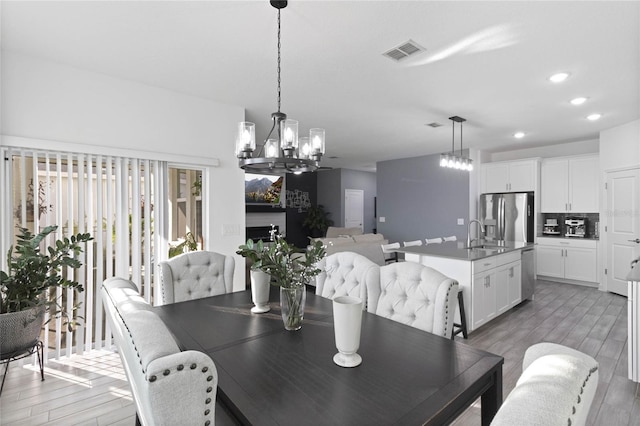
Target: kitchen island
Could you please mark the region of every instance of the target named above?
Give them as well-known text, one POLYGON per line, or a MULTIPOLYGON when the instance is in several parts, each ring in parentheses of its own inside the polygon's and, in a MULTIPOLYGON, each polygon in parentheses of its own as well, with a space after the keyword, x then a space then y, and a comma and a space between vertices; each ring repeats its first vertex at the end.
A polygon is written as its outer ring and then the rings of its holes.
MULTIPOLYGON (((397 250, 405 255, 405 260, 419 263, 433 268, 458 281, 463 294, 467 325, 467 330, 471 332, 522 302, 522 268, 521 255, 523 250, 530 250, 534 243, 483 241, 475 241, 471 248, 466 248, 463 242, 446 242, 421 246, 405 247, 397 250)), ((533 280, 533 276, 529 277, 525 275, 525 280, 533 280)), ((460 321, 458 312, 456 314, 456 323, 460 321)))

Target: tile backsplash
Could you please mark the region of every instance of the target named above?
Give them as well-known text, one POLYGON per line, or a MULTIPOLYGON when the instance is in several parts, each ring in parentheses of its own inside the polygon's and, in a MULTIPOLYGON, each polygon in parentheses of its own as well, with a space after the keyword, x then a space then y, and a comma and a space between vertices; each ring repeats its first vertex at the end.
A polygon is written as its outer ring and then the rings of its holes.
POLYGON ((566 218, 571 217, 585 218, 587 226, 586 238, 596 238, 596 223, 599 222, 599 213, 542 213, 542 224, 544 225, 548 219, 556 219, 562 236, 564 236, 566 231, 564 223, 566 218))

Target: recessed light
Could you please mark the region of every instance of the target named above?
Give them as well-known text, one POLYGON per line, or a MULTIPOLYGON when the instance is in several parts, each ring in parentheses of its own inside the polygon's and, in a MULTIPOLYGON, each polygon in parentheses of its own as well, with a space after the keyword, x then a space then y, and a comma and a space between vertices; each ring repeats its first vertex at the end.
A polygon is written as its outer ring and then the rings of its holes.
POLYGON ((585 97, 579 97, 572 99, 570 102, 571 104, 576 106, 584 104, 587 100, 587 98, 585 97))
POLYGON ((570 74, 566 72, 559 72, 561 73, 557 73, 549 77, 549 80, 554 83, 559 83, 564 81, 568 78, 570 74))
POLYGON ((514 132, 513 137, 519 139, 524 137, 525 135, 525 133, 520 131, 515 133, 514 132))
POLYGON ((595 121, 601 118, 602 114, 598 113, 595 113, 588 116, 587 115, 587 119, 591 121, 595 121))

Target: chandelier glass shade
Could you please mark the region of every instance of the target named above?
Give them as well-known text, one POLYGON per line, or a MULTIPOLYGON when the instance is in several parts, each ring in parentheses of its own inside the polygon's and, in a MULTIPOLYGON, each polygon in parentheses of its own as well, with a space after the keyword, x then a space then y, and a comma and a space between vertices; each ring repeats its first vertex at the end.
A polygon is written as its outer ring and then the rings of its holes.
POLYGON ((273 124, 262 145, 258 147, 256 143, 255 124, 250 122, 239 122, 236 138, 236 155, 239 160, 239 167, 250 172, 273 174, 286 173, 299 173, 315 171, 319 168, 321 159, 325 152, 325 130, 320 128, 311 128, 308 136, 299 137, 298 122, 287 118, 286 114, 280 111, 281 95, 280 85, 281 79, 281 62, 280 11, 287 6, 287 1, 279 1, 271 0, 271 5, 278 10, 277 61, 277 111, 271 114, 273 124))
POLYGON ((468 171, 473 171, 473 160, 467 157, 464 157, 462 153, 462 123, 467 120, 458 116, 454 116, 449 118, 452 122, 452 149, 450 153, 444 153, 440 155, 440 166, 446 168, 450 168, 468 171), (454 147, 455 141, 455 122, 460 123, 460 155, 456 155, 454 147))

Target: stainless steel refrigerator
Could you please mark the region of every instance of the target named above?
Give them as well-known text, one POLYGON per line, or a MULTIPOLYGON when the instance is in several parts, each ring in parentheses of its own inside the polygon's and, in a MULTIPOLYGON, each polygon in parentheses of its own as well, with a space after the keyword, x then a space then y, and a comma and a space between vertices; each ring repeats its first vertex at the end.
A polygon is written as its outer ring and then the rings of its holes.
POLYGON ((483 194, 480 196, 479 219, 485 227, 485 240, 506 241, 533 242, 534 234, 534 197, 533 192, 526 192, 524 193, 501 193, 483 194))

